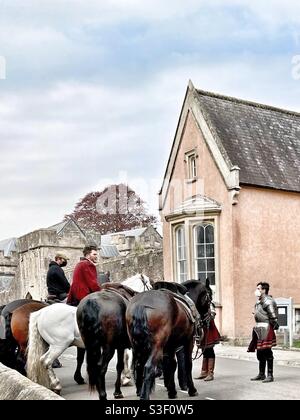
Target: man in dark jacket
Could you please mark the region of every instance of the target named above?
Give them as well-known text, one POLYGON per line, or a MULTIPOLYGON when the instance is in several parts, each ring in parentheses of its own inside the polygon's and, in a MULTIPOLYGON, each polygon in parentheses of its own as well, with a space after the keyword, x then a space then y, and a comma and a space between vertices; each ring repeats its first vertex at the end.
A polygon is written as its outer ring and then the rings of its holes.
POLYGON ((59 301, 63 301, 66 299, 70 289, 70 285, 68 281, 62 268, 66 266, 69 258, 63 254, 57 254, 54 261, 50 262, 49 269, 47 275, 47 283, 48 295, 52 297, 52 299, 58 299, 59 301))

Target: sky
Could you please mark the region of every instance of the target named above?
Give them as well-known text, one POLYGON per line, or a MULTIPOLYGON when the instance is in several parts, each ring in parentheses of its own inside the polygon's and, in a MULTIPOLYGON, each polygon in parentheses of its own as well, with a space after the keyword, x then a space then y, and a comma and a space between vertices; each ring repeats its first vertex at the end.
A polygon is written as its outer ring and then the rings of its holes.
POLYGON ((185 93, 189 79, 197 88, 294 110, 300 111, 300 2, 294 0, 161 0, 33 0, 0 0, 0 239, 23 235, 33 230, 60 222, 86 193, 98 190, 111 183, 126 182, 136 190, 148 204, 149 211, 157 215, 158 196, 185 93))

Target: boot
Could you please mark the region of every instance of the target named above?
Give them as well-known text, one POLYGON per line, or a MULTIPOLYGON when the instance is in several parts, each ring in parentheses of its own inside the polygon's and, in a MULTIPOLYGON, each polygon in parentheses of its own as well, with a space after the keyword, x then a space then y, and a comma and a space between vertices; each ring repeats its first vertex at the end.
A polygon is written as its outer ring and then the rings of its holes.
POLYGON ((208 373, 208 360, 210 359, 204 358, 203 357, 202 367, 201 371, 200 376, 199 376, 194 379, 203 379, 207 377, 208 373))
POLYGON ((267 378, 266 378, 261 382, 266 383, 272 382, 274 381, 273 374, 273 359, 267 359, 267 363, 268 369, 267 378))
POLYGON ((266 376, 265 377, 266 360, 260 360, 259 363, 259 373, 256 377, 252 378, 251 377, 251 381, 254 381, 265 380, 266 376))
POLYGON ((208 361, 208 374, 204 381, 210 381, 214 380, 214 374, 215 362, 215 358, 209 358, 208 361))

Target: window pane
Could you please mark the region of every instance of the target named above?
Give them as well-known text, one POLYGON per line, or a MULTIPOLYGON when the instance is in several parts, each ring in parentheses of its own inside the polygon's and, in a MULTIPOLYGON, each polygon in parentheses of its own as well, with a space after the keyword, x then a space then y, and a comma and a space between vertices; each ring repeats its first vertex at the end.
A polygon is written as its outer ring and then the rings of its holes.
POLYGON ((183 245, 183 238, 184 240, 183 233, 183 228, 179 228, 177 231, 177 241, 178 247, 183 245))
POLYGON ((198 268, 198 272, 205 272, 206 270, 206 260, 204 259, 199 259, 197 262, 198 268))
POLYGON ((182 246, 178 248, 178 260, 184 260, 186 259, 185 252, 185 248, 186 247, 182 246))
POLYGON ((192 157, 191 160, 191 174, 193 178, 197 176, 196 162, 196 158, 194 157, 192 157))
POLYGON ((205 246, 203 245, 198 245, 197 248, 197 258, 205 257, 205 246))
POLYGON ((205 229, 205 242, 208 243, 214 243, 214 229, 212 225, 207 225, 205 229))
POLYGON ((207 273, 207 279, 208 277, 210 281, 210 285, 215 286, 215 273, 207 273))
POLYGON ((198 244, 204 244, 204 227, 202 226, 198 226, 196 229, 196 239, 198 244))
POLYGON ((207 260, 207 271, 215 271, 215 260, 212 258, 208 259, 207 260))
POLYGON ((198 280, 203 281, 201 282, 205 282, 206 278, 206 274, 204 273, 202 273, 198 272, 198 280))
POLYGON ((212 244, 208 245, 206 245, 206 257, 214 257, 214 245, 212 244))

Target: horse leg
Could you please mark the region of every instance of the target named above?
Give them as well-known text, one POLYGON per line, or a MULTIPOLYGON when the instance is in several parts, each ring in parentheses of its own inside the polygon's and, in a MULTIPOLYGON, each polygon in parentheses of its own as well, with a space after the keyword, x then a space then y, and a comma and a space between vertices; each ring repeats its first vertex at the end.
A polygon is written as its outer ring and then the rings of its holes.
POLYGON ((128 349, 125 349, 124 354, 124 369, 121 375, 121 385, 124 386, 131 386, 132 384, 131 377, 132 379, 132 374, 131 370, 132 364, 132 350, 128 349))
POLYGON ((84 361, 85 353, 85 349, 83 348, 77 347, 77 367, 75 372, 74 377, 75 382, 79 385, 81 385, 85 384, 84 378, 82 377, 81 373, 81 369, 84 361))
POLYGON ((56 346, 50 345, 50 346, 47 352, 41 357, 40 361, 43 366, 47 371, 49 376, 50 384, 50 389, 55 392, 55 393, 60 394, 62 388, 60 382, 59 378, 56 375, 53 368, 52 367, 53 361, 61 355, 69 346, 69 344, 65 346, 56 346))
POLYGON ((117 351, 117 358, 118 356, 116 369, 117 371, 117 379, 115 385, 115 389, 114 396, 117 400, 118 399, 124 398, 124 397, 121 391, 121 376, 122 372, 124 369, 124 348, 118 348, 117 351))
POLYGON ((145 365, 144 370, 144 379, 142 387, 140 399, 147 400, 149 400, 151 391, 154 387, 155 383, 156 370, 158 363, 162 358, 162 350, 156 346, 153 350, 145 365))
POLYGON ((184 347, 185 362, 186 372, 186 377, 188 389, 188 392, 190 397, 194 397, 198 395, 197 389, 195 388, 192 377, 192 354, 194 343, 193 339, 191 339, 184 347))
POLYGON ((179 385, 181 389, 182 390, 186 391, 188 389, 187 384, 186 368, 185 363, 185 355, 184 348, 182 348, 176 352, 177 364, 177 368, 178 372, 177 373, 179 385))
POLYGON ((26 351, 26 347, 20 346, 18 349, 17 353, 16 362, 16 368, 18 372, 25 376, 27 376, 25 368, 26 364, 26 355, 25 357, 26 351))
POLYGON ((174 378, 177 365, 176 359, 175 356, 175 352, 169 352, 165 358, 164 359, 164 375, 165 385, 168 391, 168 396, 170 399, 174 399, 177 397, 177 393, 176 389, 175 380, 174 378))
POLYGON ((136 393, 137 396, 140 397, 143 384, 143 377, 144 373, 145 361, 137 358, 135 352, 133 352, 133 360, 135 375, 136 393))
POLYGON ((114 354, 114 349, 113 349, 107 345, 102 348, 103 349, 99 363, 100 365, 100 370, 97 384, 96 385, 98 392, 100 401, 101 400, 107 400, 106 386, 105 383, 105 376, 107 371, 108 365, 114 354))

